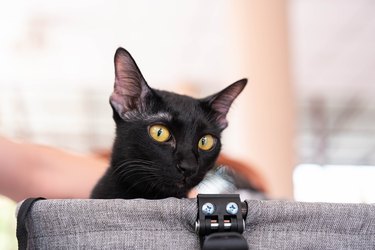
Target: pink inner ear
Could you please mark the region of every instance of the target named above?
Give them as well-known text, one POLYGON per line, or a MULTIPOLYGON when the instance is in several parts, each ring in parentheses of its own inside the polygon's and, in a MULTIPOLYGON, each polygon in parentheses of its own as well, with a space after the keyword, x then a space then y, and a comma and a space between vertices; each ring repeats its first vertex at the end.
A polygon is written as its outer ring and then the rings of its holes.
POLYGON ((221 129, 225 129, 228 125, 228 122, 225 116, 218 116, 217 118, 217 122, 219 126, 221 129))
POLYGON ((215 111, 216 115, 216 120, 221 128, 224 129, 228 124, 228 120, 227 122, 226 116, 233 102, 236 98, 241 92, 245 86, 247 81, 248 80, 244 79, 234 83, 214 96, 212 101, 211 104, 211 108, 215 111))
POLYGON ((115 92, 114 91, 110 97, 110 101, 112 105, 119 115, 123 114, 125 110, 125 103, 124 98, 123 96, 118 94, 115 92))
POLYGON ((229 108, 226 103, 221 100, 223 99, 218 98, 214 100, 211 105, 211 108, 214 112, 214 117, 217 123, 221 129, 227 128, 228 122, 226 118, 226 115, 229 110, 229 108))
POLYGON ((211 108, 220 114, 225 116, 229 110, 230 106, 232 102, 231 100, 224 95, 216 99, 212 104, 211 108))

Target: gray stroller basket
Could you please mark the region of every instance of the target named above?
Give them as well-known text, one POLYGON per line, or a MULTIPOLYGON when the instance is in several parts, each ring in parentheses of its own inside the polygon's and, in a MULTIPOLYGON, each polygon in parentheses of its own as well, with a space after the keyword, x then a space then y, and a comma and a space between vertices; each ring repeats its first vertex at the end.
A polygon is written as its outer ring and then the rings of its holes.
MULTIPOLYGON (((146 200, 142 199, 126 200, 119 199, 109 200, 27 200, 19 205, 18 216, 17 235, 20 249, 200 249, 202 241, 206 237, 196 233, 204 227, 199 222, 201 214, 209 216, 211 212, 202 210, 202 203, 198 206, 197 199, 183 199, 169 198, 162 200, 146 200)), ((306 203, 286 201, 268 201, 246 200, 243 209, 239 208, 238 214, 245 216, 241 226, 239 220, 237 226, 243 231, 241 236, 249 249, 370 249, 375 250, 375 205, 365 204, 306 203)), ((227 239, 226 243, 220 249, 227 249, 228 245, 237 246, 231 243, 231 237, 217 237, 221 241, 227 239)), ((210 220, 212 228, 211 233, 222 226, 220 221, 210 220)), ((224 231, 234 227, 226 223, 224 231)), ((218 204, 211 204, 219 208, 218 204)))

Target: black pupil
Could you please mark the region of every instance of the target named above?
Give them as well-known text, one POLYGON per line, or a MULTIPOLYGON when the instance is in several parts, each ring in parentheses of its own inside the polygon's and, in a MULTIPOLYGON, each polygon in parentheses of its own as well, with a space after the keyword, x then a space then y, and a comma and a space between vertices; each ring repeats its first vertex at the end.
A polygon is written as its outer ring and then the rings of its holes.
POLYGON ((207 141, 206 137, 203 137, 201 141, 202 141, 202 145, 205 145, 207 141))
POLYGON ((162 135, 163 130, 164 129, 160 128, 157 133, 157 136, 160 137, 161 133, 162 135))

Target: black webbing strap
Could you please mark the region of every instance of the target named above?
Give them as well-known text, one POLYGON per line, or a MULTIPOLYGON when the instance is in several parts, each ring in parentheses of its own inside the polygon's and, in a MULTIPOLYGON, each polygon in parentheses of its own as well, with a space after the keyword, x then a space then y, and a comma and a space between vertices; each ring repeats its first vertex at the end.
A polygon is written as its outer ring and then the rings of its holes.
POLYGON ((242 234, 245 229, 245 221, 247 214, 247 205, 243 201, 242 203, 238 194, 198 194, 197 198, 198 208, 198 214, 196 224, 196 231, 200 237, 201 249, 206 250, 222 249, 223 250, 246 250, 249 248, 246 240, 242 234))
POLYGON ((26 219, 29 212, 34 203, 39 200, 43 200, 46 198, 39 197, 37 198, 29 198, 23 201, 19 209, 17 217, 17 225, 16 234, 18 241, 18 248, 22 250, 27 249, 27 241, 28 239, 26 227, 26 219))

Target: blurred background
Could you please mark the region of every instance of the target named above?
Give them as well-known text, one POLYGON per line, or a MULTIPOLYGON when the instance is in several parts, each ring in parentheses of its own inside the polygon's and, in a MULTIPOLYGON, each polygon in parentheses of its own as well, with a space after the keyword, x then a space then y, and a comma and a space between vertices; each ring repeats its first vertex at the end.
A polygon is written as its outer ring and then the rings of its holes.
MULTIPOLYGON (((264 179, 267 197, 294 199, 301 201, 355 202, 375 202, 375 98, 375 2, 371 0, 283 0, 271 1, 253 0, 125 1, 24 1, 1 1, 0 17, 0 135, 8 138, 57 147, 81 153, 91 153, 110 149, 114 133, 114 125, 108 99, 113 87, 113 56, 117 47, 122 46, 131 52, 151 87, 202 97, 218 91, 240 78, 248 77, 249 84, 234 105, 229 116, 230 125, 223 135, 224 153, 231 158, 240 161, 264 179)), ((0 249, 11 249, 15 247, 14 234, 14 202, 4 197, 0 201, 0 249)))

